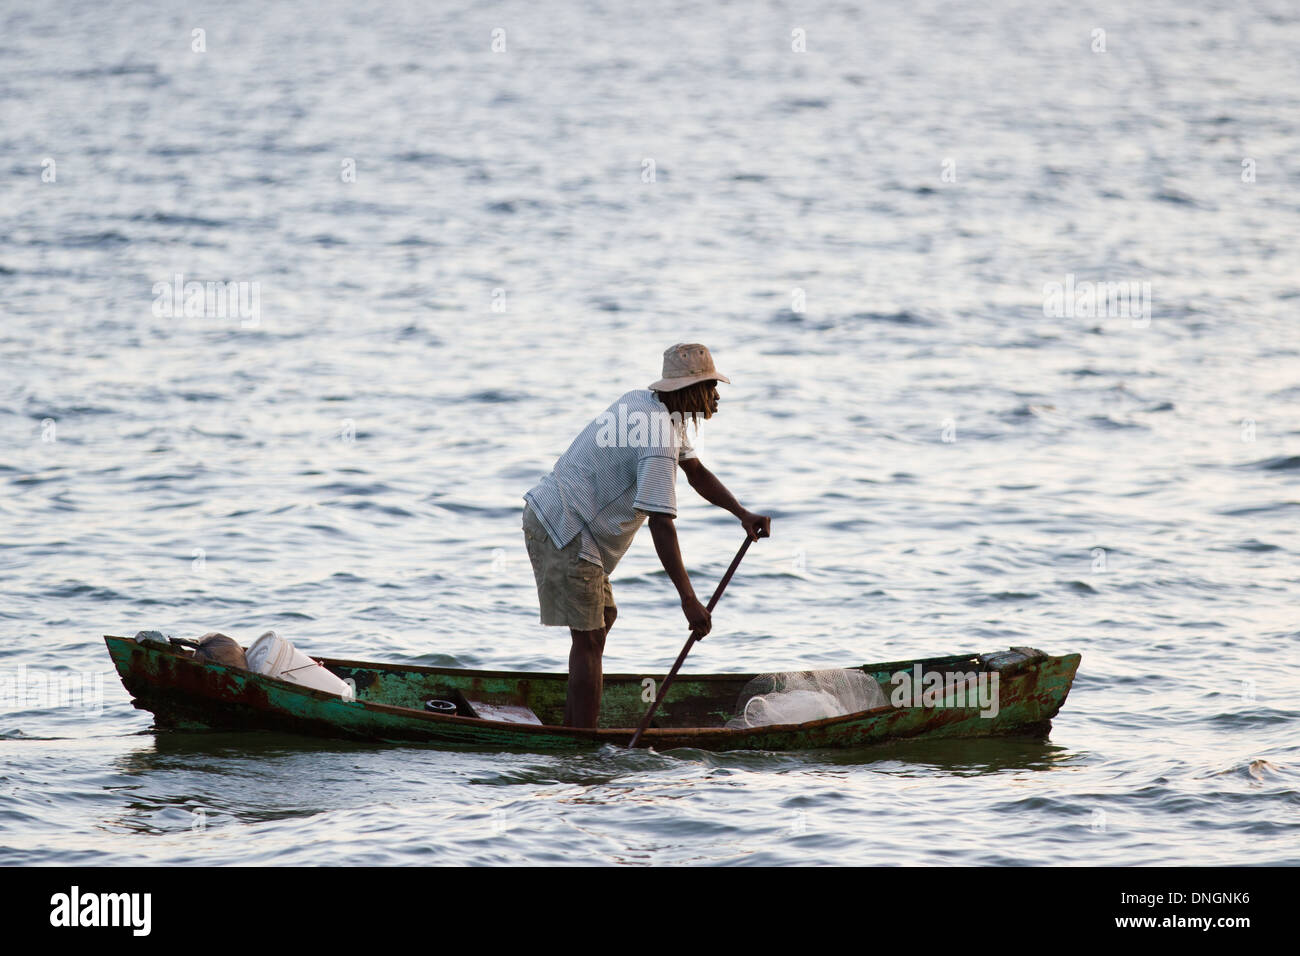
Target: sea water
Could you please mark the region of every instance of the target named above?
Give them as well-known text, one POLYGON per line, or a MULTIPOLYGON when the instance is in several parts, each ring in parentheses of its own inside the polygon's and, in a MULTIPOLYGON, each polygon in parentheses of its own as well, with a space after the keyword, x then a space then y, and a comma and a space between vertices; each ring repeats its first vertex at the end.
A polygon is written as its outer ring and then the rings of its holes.
MULTIPOLYGON (((0 13, 0 678, 0 863, 1102 863, 1298 863, 1300 423, 1296 180, 1300 173, 1300 17, 1293 4, 995 2, 777 6, 530 4, 407 6, 226 4, 220 17, 185 18, 165 4, 55 1, 0 13), (248 643, 272 627, 308 654, 435 665, 564 672, 568 635, 541 627, 520 525, 521 496, 611 399, 658 378, 661 351, 676 341, 705 341, 733 383, 692 442, 744 505, 773 516, 773 536, 751 547, 686 672, 807 670, 1022 645, 1084 658, 1049 741, 924 741, 853 752, 484 754, 258 735, 155 735, 113 674, 100 636, 154 629, 192 638, 215 629, 248 643)), ((612 576, 620 614, 606 649, 606 671, 662 675, 687 636, 678 601, 644 533, 612 576)), ((680 547, 698 593, 705 598, 742 541, 738 523, 678 482, 680 547)))

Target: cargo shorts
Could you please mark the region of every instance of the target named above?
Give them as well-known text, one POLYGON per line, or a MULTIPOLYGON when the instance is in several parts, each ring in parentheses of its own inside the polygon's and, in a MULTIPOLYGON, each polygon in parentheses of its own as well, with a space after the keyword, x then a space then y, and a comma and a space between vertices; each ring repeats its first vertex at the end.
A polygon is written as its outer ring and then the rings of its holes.
POLYGON ((580 557, 581 539, 580 534, 562 548, 556 548, 530 505, 524 505, 522 525, 527 549, 534 572, 538 593, 541 624, 551 626, 565 626, 572 629, 588 631, 605 628, 605 608, 615 608, 609 577, 602 567, 580 557))

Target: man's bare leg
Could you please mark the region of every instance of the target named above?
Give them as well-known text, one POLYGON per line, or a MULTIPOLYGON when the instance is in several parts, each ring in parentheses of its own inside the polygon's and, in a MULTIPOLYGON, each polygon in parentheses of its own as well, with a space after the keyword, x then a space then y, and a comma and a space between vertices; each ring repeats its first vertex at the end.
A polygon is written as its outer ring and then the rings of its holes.
POLYGON ((570 651, 565 713, 565 725, 570 727, 597 728, 603 685, 603 653, 606 637, 617 615, 616 608, 608 607, 604 609, 605 627, 587 631, 571 629, 572 646, 570 651))

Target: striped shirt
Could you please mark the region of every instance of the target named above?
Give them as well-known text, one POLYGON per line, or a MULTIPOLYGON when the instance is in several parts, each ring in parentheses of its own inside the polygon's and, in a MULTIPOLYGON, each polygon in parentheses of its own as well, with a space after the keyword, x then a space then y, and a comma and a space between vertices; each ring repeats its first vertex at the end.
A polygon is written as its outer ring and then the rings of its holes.
POLYGON ((641 389, 626 393, 595 418, 576 438, 551 471, 525 495, 557 549, 581 535, 580 557, 612 572, 650 511, 676 516, 675 483, 678 460, 697 457, 687 438, 684 422, 674 420, 652 391, 641 389))

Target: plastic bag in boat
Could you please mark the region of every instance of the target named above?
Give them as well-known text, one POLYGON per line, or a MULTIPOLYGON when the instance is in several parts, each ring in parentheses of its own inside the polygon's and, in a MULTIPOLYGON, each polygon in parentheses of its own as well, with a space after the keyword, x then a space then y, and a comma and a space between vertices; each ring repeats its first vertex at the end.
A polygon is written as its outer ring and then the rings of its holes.
POLYGON ((874 678, 857 669, 834 669, 832 670, 782 673, 761 675, 748 682, 742 690, 737 703, 737 716, 726 723, 727 729, 745 729, 753 727, 804 723, 868 710, 888 704, 885 693, 874 678))
POLYGON ((243 669, 250 669, 243 649, 232 637, 216 632, 211 632, 199 638, 195 652, 195 660, 211 662, 243 669))
POLYGON ((246 656, 248 668, 258 673, 338 695, 348 701, 356 699, 352 686, 294 647, 291 642, 271 630, 264 633, 248 650, 246 656))

